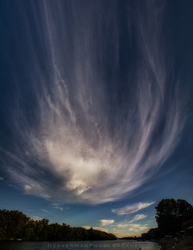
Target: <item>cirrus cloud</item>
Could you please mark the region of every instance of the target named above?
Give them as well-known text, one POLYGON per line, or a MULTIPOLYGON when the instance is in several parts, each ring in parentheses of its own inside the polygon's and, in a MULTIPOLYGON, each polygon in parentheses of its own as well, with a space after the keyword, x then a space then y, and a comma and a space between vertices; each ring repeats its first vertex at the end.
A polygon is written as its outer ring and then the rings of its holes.
MULTIPOLYGON (((172 153, 179 141, 180 135, 184 122, 183 107, 179 91, 175 82, 170 83, 172 88, 168 88, 168 80, 172 75, 163 56, 164 52, 160 42, 161 32, 161 11, 156 11, 155 6, 151 1, 143 1, 144 7, 147 11, 146 15, 136 15, 130 23, 135 23, 135 34, 130 34, 129 24, 127 29, 121 32, 127 33, 129 37, 135 37, 139 55, 136 59, 134 70, 130 69, 128 64, 123 77, 121 70, 123 66, 120 53, 120 48, 125 47, 125 41, 120 40, 121 20, 116 20, 113 15, 108 15, 100 9, 102 5, 89 5, 84 8, 85 13, 79 12, 79 5, 73 0, 67 8, 65 1, 38 1, 30 7, 30 16, 27 12, 22 16, 24 31, 29 38, 35 29, 37 42, 42 49, 43 58, 39 58, 39 48, 34 47, 36 43, 25 44, 29 49, 28 54, 33 66, 26 72, 26 58, 21 65, 22 79, 19 72, 13 80, 17 86, 13 100, 13 109, 5 123, 7 127, 7 141, 0 146, 3 161, 8 165, 7 171, 14 182, 28 195, 35 195, 53 201, 73 203, 100 204, 123 199, 149 181, 159 170, 172 153), (17 84, 28 78, 27 91, 22 89, 23 84, 17 84), (94 29, 105 31, 94 38, 94 29), (103 30, 111 24, 112 34, 103 30), (113 55, 110 61, 107 55, 113 55), (73 20, 65 21, 71 16, 73 20), (125 79, 121 88, 120 83, 125 79), (72 11, 72 15, 67 12, 72 11)), ((143 208, 141 203, 136 207, 126 207, 122 209, 114 209, 113 212, 119 215, 133 213, 143 208)), ((119 16, 119 10, 113 3, 109 8, 109 13, 115 13, 119 16)), ((131 21, 127 14, 125 26, 131 21)), ((62 207, 54 207, 62 211, 62 207)), ((126 59, 131 55, 126 53, 126 59)), ((22 39, 27 41, 31 39, 22 39)))
POLYGON ((136 212, 140 210, 150 206, 151 205, 155 203, 154 201, 152 202, 146 202, 142 203, 144 202, 134 203, 136 204, 126 206, 122 208, 116 209, 112 209, 112 212, 115 213, 120 216, 122 215, 131 214, 136 212))
POLYGON ((137 214, 137 216, 136 214, 130 222, 131 224, 131 222, 143 219, 147 217, 147 215, 141 214, 137 214))

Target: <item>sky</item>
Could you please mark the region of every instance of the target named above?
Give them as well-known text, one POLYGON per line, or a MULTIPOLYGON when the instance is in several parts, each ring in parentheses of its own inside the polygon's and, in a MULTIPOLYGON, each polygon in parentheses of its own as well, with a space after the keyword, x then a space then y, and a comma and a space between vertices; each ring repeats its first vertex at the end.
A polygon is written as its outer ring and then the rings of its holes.
POLYGON ((0 209, 18 210, 36 220, 46 218, 51 223, 65 223, 71 226, 100 229, 120 237, 139 236, 153 227, 157 226, 155 218, 155 206, 164 198, 184 199, 193 205, 192 179, 193 175, 193 68, 193 0, 160 1, 152 0, 84 0, 80 1, 72 0, 27 0, 1 0, 0 5, 0 181, 0 209))

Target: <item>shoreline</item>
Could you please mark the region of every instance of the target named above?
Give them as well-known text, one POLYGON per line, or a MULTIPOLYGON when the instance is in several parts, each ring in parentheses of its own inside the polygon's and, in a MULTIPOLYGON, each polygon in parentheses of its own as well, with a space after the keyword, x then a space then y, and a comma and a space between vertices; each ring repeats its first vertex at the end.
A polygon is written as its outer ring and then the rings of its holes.
POLYGON ((178 238, 179 242, 178 244, 177 241, 173 238, 163 238, 157 241, 157 242, 161 247, 161 249, 159 250, 170 250, 174 249, 185 250, 193 250, 193 240, 191 236, 186 236, 186 238, 180 237, 178 238), (175 245, 175 248, 173 248, 173 245, 175 245))

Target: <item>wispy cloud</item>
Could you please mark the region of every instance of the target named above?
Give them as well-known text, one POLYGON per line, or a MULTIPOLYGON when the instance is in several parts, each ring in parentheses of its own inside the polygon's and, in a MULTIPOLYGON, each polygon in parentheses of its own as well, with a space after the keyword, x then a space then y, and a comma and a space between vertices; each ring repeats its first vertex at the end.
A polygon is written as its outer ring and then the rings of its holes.
POLYGON ((0 180, 3 180, 2 176, 1 178, 0 176, 0 180))
POLYGON ((40 209, 43 211, 47 213, 51 214, 53 214, 44 209, 40 209))
MULTIPOLYGON (((85 14, 79 11, 79 6, 76 1, 71 1, 69 10, 64 1, 37 1, 36 5, 31 6, 31 14, 25 13, 24 24, 25 33, 30 37, 33 30, 37 30, 36 38, 46 59, 39 59, 38 49, 33 46, 29 39, 29 51, 30 59, 35 66, 28 71, 23 68, 24 77, 28 80, 29 91, 23 91, 22 84, 17 86, 18 91, 14 92, 15 105, 12 113, 9 112, 9 120, 5 122, 11 136, 8 140, 5 147, 0 144, 0 150, 5 162, 9 166, 7 170, 14 183, 21 187, 25 194, 38 196, 53 201, 64 203, 76 203, 99 204, 119 200, 134 192, 155 175, 177 146, 184 123, 182 92, 178 88, 177 84, 170 79, 171 74, 171 68, 164 57, 163 38, 161 31, 161 13, 151 1, 141 1, 147 11, 146 15, 140 14, 132 17, 132 21, 135 25, 135 33, 127 36, 136 38, 136 46, 138 46, 138 55, 135 60, 134 70, 130 69, 129 63, 122 78, 122 62, 119 48, 124 48, 127 41, 121 41, 120 31, 122 27, 110 13, 116 13, 119 17, 119 9, 114 4, 110 5, 109 16, 99 8, 104 8, 102 1, 97 5, 97 1, 92 5, 88 5, 84 8, 85 14), (103 29, 110 26, 113 31, 112 36, 103 29), (104 30, 100 35, 93 35, 93 30, 104 30), (68 21, 69 15, 73 17, 73 22, 68 21), (41 17, 41 23, 37 16, 37 12, 41 17), (72 10, 72 15, 67 14, 72 10), (112 55, 111 59, 106 55, 112 55), (123 81, 123 87, 119 86, 123 81)), ((113 210, 119 215, 132 213, 141 209, 140 207, 127 207, 122 210, 113 210)), ((125 19, 128 26, 124 33, 130 33, 130 15, 126 15, 125 19)), ((129 58, 128 50, 129 42, 124 57, 129 58)), ((54 207, 62 211, 63 207, 54 207)), ((133 12, 138 13, 142 7, 133 12)))
POLYGON ((126 206, 122 208, 116 209, 112 209, 112 212, 117 214, 118 215, 122 215, 131 214, 136 212, 149 206, 155 203, 155 202, 141 202, 137 203, 134 203, 136 204, 126 206))
POLYGON ((59 209, 59 210, 63 211, 63 207, 62 209, 61 204, 51 204, 53 205, 55 209, 59 209))
POLYGON ((145 218, 148 216, 143 214, 142 214, 138 214, 134 216, 134 218, 128 223, 132 223, 134 221, 140 220, 145 218))
POLYGON ((40 209, 43 211, 47 213, 48 213, 48 211, 44 209, 40 209))
POLYGON ((114 220, 106 220, 102 219, 104 220, 99 220, 100 225, 103 226, 107 225, 115 223, 114 222, 114 220))

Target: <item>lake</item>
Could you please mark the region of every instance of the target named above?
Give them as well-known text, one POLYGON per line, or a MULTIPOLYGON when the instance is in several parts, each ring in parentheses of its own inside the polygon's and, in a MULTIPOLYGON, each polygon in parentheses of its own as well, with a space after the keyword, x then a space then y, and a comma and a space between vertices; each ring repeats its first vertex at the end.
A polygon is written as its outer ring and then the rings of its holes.
POLYGON ((14 242, 7 242, 0 242, 0 249, 9 250, 61 250, 59 249, 68 250, 75 249, 86 250, 90 249, 97 250, 108 250, 112 249, 121 250, 139 250, 141 247, 141 250, 159 250, 160 246, 156 243, 152 242, 135 241, 127 240, 117 240, 113 241, 111 240, 109 241, 72 241, 66 242, 68 241, 62 242, 14 242))

